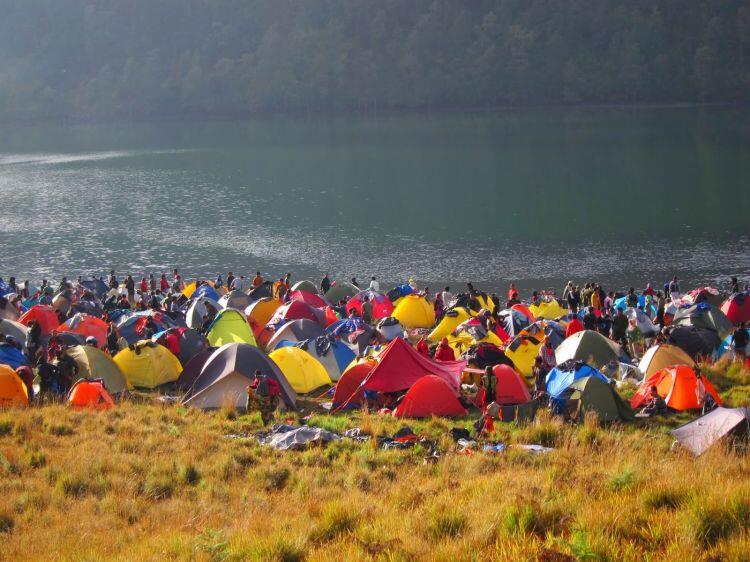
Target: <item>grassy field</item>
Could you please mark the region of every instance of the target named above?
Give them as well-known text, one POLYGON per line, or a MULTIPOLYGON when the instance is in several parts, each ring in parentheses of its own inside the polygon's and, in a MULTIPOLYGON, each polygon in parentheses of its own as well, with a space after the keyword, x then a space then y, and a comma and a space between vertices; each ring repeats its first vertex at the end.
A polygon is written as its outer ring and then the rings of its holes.
MULTIPOLYGON (((530 425, 496 424, 496 438, 507 443, 536 443, 554 447, 550 454, 536 455, 512 448, 501 454, 458 455, 448 432, 451 426, 469 426, 472 421, 435 419, 411 423, 369 414, 314 415, 308 423, 339 431, 353 426, 375 435, 390 435, 404 425, 437 442, 442 453, 437 461, 424 460, 428 452, 422 445, 406 451, 382 451, 371 442, 343 441, 301 452, 278 452, 260 446, 251 438, 236 438, 260 429, 258 414, 240 415, 233 411, 205 412, 132 400, 108 412, 74 411, 58 404, 0 413, 0 560, 182 560, 186 561, 295 560, 750 560, 750 458, 717 447, 698 459, 670 450, 669 426, 682 422, 683 417, 645 425, 601 428, 593 418, 576 427, 542 415, 530 425)), ((748 401, 748 374, 725 366, 709 374, 733 404, 748 401)))

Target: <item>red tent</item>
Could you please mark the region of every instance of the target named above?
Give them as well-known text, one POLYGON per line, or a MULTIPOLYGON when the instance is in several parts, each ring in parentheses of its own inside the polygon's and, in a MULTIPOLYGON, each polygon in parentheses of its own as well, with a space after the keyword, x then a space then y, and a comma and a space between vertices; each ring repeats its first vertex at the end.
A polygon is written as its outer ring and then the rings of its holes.
POLYGON ((364 362, 353 366, 344 372, 336 385, 333 400, 333 409, 342 407, 347 408, 360 407, 363 401, 364 393, 364 389, 360 386, 370 373, 375 365, 375 362, 364 362))
POLYGON ((456 395, 456 391, 442 378, 432 375, 426 375, 419 379, 409 390, 393 413, 395 417, 403 418, 407 417, 414 418, 437 416, 453 417, 466 415, 466 410, 459 401, 456 395))
POLYGON ((348 314, 353 308, 360 316, 362 312, 363 297, 367 296, 372 304, 373 310, 372 314, 374 319, 378 319, 390 317, 394 310, 393 304, 385 294, 368 289, 359 293, 350 299, 346 305, 346 310, 348 314))
POLYGON ((41 329, 42 336, 49 335, 51 331, 57 328, 59 321, 56 310, 52 306, 44 305, 34 305, 25 313, 20 317, 18 321, 25 326, 29 326, 33 320, 37 321, 41 329))
POLYGON ((308 304, 299 300, 293 300, 286 304, 279 307, 275 312, 269 321, 267 325, 279 325, 291 320, 304 319, 308 319, 324 325, 325 320, 325 316, 323 312, 308 304))
POLYGON ((522 404, 530 401, 531 397, 527 386, 522 378, 511 366, 500 364, 493 367, 493 373, 496 378, 496 383, 495 402, 500 405, 513 405, 522 404))
POLYGON ((97 346, 101 348, 105 348, 107 341, 108 323, 99 318, 83 313, 77 313, 57 328, 57 332, 69 332, 81 335, 85 338, 90 337, 94 337, 97 341, 97 346))
POLYGON ((107 391, 101 379, 94 380, 80 379, 71 389, 68 396, 68 402, 70 406, 77 407, 87 407, 100 410, 110 409, 115 405, 112 397, 107 391))
POLYGON ((742 322, 750 322, 750 293, 738 293, 726 300, 721 306, 721 310, 733 324, 737 325, 742 322))
POLYGON ((305 303, 316 308, 324 308, 329 305, 324 299, 317 295, 307 291, 302 290, 298 290, 292 292, 289 297, 290 301, 300 301, 305 303))
POLYGON ((364 386, 368 390, 372 390, 380 392, 397 392, 411 388, 417 381, 426 375, 434 375, 442 379, 457 391, 460 386, 461 373, 466 366, 466 361, 442 362, 438 363, 423 356, 401 338, 396 338, 384 349, 378 357, 378 364, 371 372, 364 386))

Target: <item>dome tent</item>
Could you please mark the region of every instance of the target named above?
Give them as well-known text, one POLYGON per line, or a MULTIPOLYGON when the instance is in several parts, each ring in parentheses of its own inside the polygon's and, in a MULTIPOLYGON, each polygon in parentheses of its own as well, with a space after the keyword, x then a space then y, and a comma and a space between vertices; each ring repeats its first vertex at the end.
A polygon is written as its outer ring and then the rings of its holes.
POLYGON ((559 397, 576 381, 588 377, 596 377, 609 385, 609 379, 595 368, 581 361, 568 361, 555 367, 547 374, 545 382, 548 394, 553 397, 559 397))
POLYGON ((494 401, 500 405, 514 405, 521 404, 531 401, 531 396, 527 386, 520 374, 511 367, 507 365, 500 364, 493 367, 493 373, 496 378, 496 384, 494 401))
POLYGON ((219 347, 228 343, 246 343, 252 345, 256 345, 255 337, 243 313, 234 309, 229 308, 219 312, 214 320, 209 327, 205 336, 210 346, 219 347))
POLYGON ((8 364, 0 364, 0 408, 7 408, 28 406, 29 401, 26 386, 16 372, 8 364))
POLYGON ((750 293, 746 292, 734 294, 721 305, 721 311, 725 314, 729 321, 736 325, 742 322, 750 322, 750 293))
POLYGON ((274 350, 280 342, 284 340, 295 343, 304 341, 316 338, 322 334, 324 329, 322 325, 314 321, 307 319, 299 319, 286 322, 282 325, 274 332, 264 332, 261 337, 269 335, 265 348, 269 352, 274 350))
POLYGON ((279 384, 283 403, 291 409, 296 409, 296 393, 274 362, 258 348, 247 344, 237 343, 229 343, 214 351, 182 400, 184 404, 203 409, 215 409, 230 405, 242 410, 246 409, 247 399, 247 390, 256 370, 274 379, 279 384))
POLYGON ((621 351, 619 346, 601 334, 591 330, 583 330, 565 339, 555 350, 555 356, 558 364, 571 360, 583 361, 598 368, 602 367, 613 361, 619 361, 621 351))
POLYGON ((426 375, 417 380, 409 390, 393 413, 396 418, 421 418, 433 416, 454 417, 464 416, 467 412, 458 399, 456 392, 444 379, 434 375, 426 375))
POLYGON ((221 297, 217 303, 224 309, 232 309, 240 311, 244 311, 252 302, 252 298, 247 294, 238 290, 232 290, 221 297))
POLYGON ((633 410, 616 392, 613 386, 595 376, 588 376, 574 380, 567 389, 571 391, 570 399, 578 401, 577 411, 579 420, 583 418, 587 412, 595 412, 600 422, 633 421, 635 417, 633 410))
POLYGON ((335 283, 324 295, 328 301, 335 304, 342 300, 347 300, 353 297, 359 293, 360 289, 350 283, 346 282, 336 281, 335 283))
POLYGON ((456 307, 446 312, 441 320, 428 336, 428 339, 433 342, 439 341, 444 337, 449 336, 458 326, 472 317, 472 316, 468 309, 461 307, 456 307))
POLYGON ((336 385, 333 398, 333 408, 355 408, 360 407, 364 399, 364 389, 361 385, 376 365, 375 361, 361 361, 351 366, 344 371, 336 385))
POLYGON ((100 350, 92 346, 84 345, 76 345, 65 350, 65 354, 72 358, 78 367, 78 377, 81 379, 101 380, 109 393, 118 394, 125 391, 129 388, 129 384, 117 364, 111 357, 100 350))
POLYGON ((379 319, 393 316, 394 309, 393 305, 386 295, 382 293, 367 289, 359 293, 348 301, 346 305, 346 309, 347 313, 354 309, 361 317, 362 311, 362 306, 365 297, 368 297, 372 307, 372 314, 374 319, 379 319))
POLYGON ((681 365, 694 366, 695 362, 687 353, 678 347, 670 344, 661 344, 650 347, 644 354, 638 366, 640 370, 646 378, 667 367, 681 365))
POLYGON ((149 341, 139 343, 123 350, 116 354, 113 359, 120 369, 130 386, 151 389, 166 383, 176 381, 182 369, 180 362, 169 350, 162 346, 149 341))
POLYGON ((305 351, 296 347, 281 347, 269 354, 269 358, 276 364, 297 393, 308 393, 323 386, 332 385, 331 380, 322 364, 305 351))
POLYGON ((302 291, 310 293, 316 295, 318 294, 318 288, 315 283, 309 280, 302 280, 292 285, 290 289, 292 293, 296 291, 302 291))
POLYGON ((701 409, 704 405, 706 396, 710 395, 719 406, 722 402, 717 392, 708 380, 704 377, 698 377, 694 368, 683 365, 663 369, 645 379, 631 400, 632 408, 638 408, 644 405, 650 400, 651 388, 655 386, 659 395, 666 400, 667 406, 675 410, 682 411, 692 409, 701 409))
POLYGON ((434 308, 425 297, 413 293, 402 298, 391 314, 391 316, 395 318, 407 329, 422 328, 432 328, 435 323, 435 317, 434 308))
POLYGON ((191 328, 197 330, 201 328, 204 316, 208 313, 207 305, 210 305, 215 311, 217 313, 222 310, 222 306, 216 301, 204 296, 193 301, 192 303, 188 308, 185 317, 186 325, 191 328))
POLYGON ((101 319, 87 314, 77 313, 62 324, 57 329, 58 332, 68 332, 78 334, 85 338, 92 337, 96 339, 98 347, 102 348, 106 346, 108 328, 108 324, 101 319))
POLYGON ((115 404, 112 397, 101 380, 79 379, 72 387, 68 394, 67 401, 70 406, 80 408, 91 408, 99 410, 104 410, 112 408, 115 404))
POLYGON ((701 302, 687 308, 678 310, 674 316, 672 321, 672 325, 709 329, 718 333, 721 339, 733 331, 733 324, 728 318, 720 309, 705 302, 701 302))
POLYGON ((18 321, 25 326, 29 326, 35 319, 39 324, 42 336, 46 336, 59 325, 59 320, 56 312, 53 307, 46 305, 34 305, 20 317, 18 321))
POLYGON ((256 337, 257 337, 272 317, 276 310, 280 307, 282 303, 275 299, 269 297, 265 297, 256 301, 247 307, 244 312, 247 318, 248 322, 256 337))

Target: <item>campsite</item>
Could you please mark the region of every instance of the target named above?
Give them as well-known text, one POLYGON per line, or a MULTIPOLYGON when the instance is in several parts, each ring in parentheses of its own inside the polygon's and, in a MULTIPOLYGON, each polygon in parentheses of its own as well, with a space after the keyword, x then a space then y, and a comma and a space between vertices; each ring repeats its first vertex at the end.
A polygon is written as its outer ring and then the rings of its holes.
POLYGON ((186 280, 176 273, 163 288, 130 291, 115 278, 82 279, 28 290, 3 282, 0 364, 0 560, 37 559, 52 548, 60 560, 316 560, 523 559, 538 560, 745 559, 750 521, 747 439, 750 422, 750 377, 743 350, 734 345, 749 313, 747 292, 725 293, 708 286, 670 297, 657 323, 650 295, 601 302, 588 290, 578 313, 562 297, 535 293, 522 303, 512 285, 506 302, 469 284, 464 292, 428 294, 411 280, 380 293, 375 280, 364 290, 338 280, 326 292, 315 282, 261 281, 228 290, 223 278, 186 280), (621 341, 603 328, 612 314, 629 318, 629 336, 621 341), (279 388, 270 413, 256 384, 260 373, 279 388), (62 395, 56 390, 72 361, 74 377, 62 395), (539 369, 548 346, 550 368, 539 369))

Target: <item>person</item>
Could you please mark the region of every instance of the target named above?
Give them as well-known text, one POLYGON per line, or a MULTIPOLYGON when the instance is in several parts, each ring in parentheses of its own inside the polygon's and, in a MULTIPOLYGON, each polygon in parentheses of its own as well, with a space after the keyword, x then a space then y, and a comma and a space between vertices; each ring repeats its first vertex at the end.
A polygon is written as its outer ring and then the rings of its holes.
POLYGON ((232 271, 229 271, 226 278, 226 286, 228 290, 231 290, 232 284, 235 278, 232 271))
POLYGON ((435 298, 433 306, 436 322, 439 322, 443 317, 445 311, 445 307, 442 298, 442 292, 435 293, 435 298))
POLYGON ((656 293, 652 287, 651 283, 650 282, 646 284, 646 288, 644 289, 642 293, 644 297, 645 297, 649 296, 654 297, 656 293))
POLYGON ((32 320, 28 327, 26 338, 26 353, 31 365, 35 365, 37 360, 37 352, 41 346, 42 329, 37 320, 32 320))
POLYGON ((252 284, 254 288, 256 288, 262 285, 264 281, 264 280, 260 272, 261 271, 256 271, 256 273, 252 280, 252 284))
POLYGON ((594 311, 595 307, 592 305, 588 307, 588 308, 586 313, 583 318, 583 326, 585 330, 596 330, 598 318, 594 311))
POLYGON ((591 296, 593 293, 593 289, 590 283, 586 283, 582 292, 581 293, 581 304, 586 307, 591 306, 591 296))
POLYGON ((218 288, 222 288, 224 286, 224 282, 223 277, 221 273, 219 273, 215 279, 214 282, 214 287, 218 289, 218 288))
POLYGON ((609 311, 614 305, 614 300, 615 294, 611 291, 606 294, 606 296, 603 301, 603 309, 609 311))
POLYGON ((98 343, 97 339, 93 336, 87 336, 85 340, 85 345, 91 347, 98 348, 98 343))
POLYGON ((658 415, 666 413, 668 409, 666 402, 659 394, 656 386, 651 386, 650 393, 650 400, 641 411, 641 413, 649 415, 658 415))
POLYGON ((110 322, 108 327, 106 341, 106 348, 111 357, 118 353, 119 349, 118 341, 119 339, 119 335, 116 328, 114 323, 110 322))
POLYGON ((148 283, 146 277, 144 276, 141 280, 139 285, 139 289, 142 301, 145 297, 145 296, 148 292, 148 283))
POLYGON ((328 273, 325 273, 322 279, 320 284, 321 294, 325 295, 330 289, 331 287, 331 282, 328 273))
POLYGON ((731 337, 731 344, 734 350, 734 355, 736 360, 743 361, 747 358, 747 348, 750 341, 750 335, 745 322, 741 322, 737 328, 734 331, 731 337))
POLYGON ((545 338, 545 342, 539 349, 537 356, 537 358, 541 359, 543 365, 548 371, 555 367, 557 363, 556 360, 555 351, 549 338, 545 338))
POLYGON ((730 293, 732 294, 736 294, 740 292, 740 289, 738 279, 736 276, 732 276, 730 282, 731 280, 730 287, 730 293))
POLYGON ((566 338, 567 338, 581 331, 584 329, 583 325, 575 314, 572 319, 568 324, 566 331, 566 338))
POLYGON ((508 300, 512 300, 514 293, 517 293, 517 289, 514 283, 510 283, 507 295, 508 300))
POLYGON ((421 337, 416 346, 416 350, 425 357, 430 358, 429 345, 428 340, 426 335, 421 337))
POLYGON ((539 355, 535 358, 532 370, 534 381, 534 398, 539 398, 546 394, 546 377, 551 369, 545 361, 543 357, 539 355))
POLYGON ((450 346, 447 338, 443 338, 439 344, 435 352, 434 359, 441 362, 446 362, 455 361, 455 354, 453 350, 450 346))
POLYGON ((611 335, 611 339, 625 346, 627 345, 626 334, 628 327, 628 318, 625 316, 622 308, 618 308, 612 322, 611 335))
POLYGON ((362 310, 362 318, 365 323, 371 324, 373 319, 373 306, 370 300, 369 296, 364 296, 361 308, 362 310))
POLYGON ((483 409, 486 409, 488 405, 496 400, 497 379, 494 373, 492 366, 487 366, 484 371, 481 380, 482 387, 484 391, 483 394, 483 409))
POLYGON ((665 324, 665 320, 666 300, 663 293, 661 291, 657 291, 656 296, 656 316, 655 320, 656 324, 663 328, 665 324))
POLYGON ((444 308, 449 306, 450 302, 453 300, 454 296, 451 292, 449 286, 445 286, 441 294, 441 299, 444 308))
POLYGON ((608 337, 611 331, 612 321, 612 316, 611 309, 607 309, 602 315, 599 319, 598 326, 598 332, 606 337, 608 337))
POLYGON ((16 370, 16 372, 26 387, 29 403, 33 402, 34 394, 33 380, 34 376, 30 367, 23 365, 25 366, 19 366, 16 370))
POLYGON ((149 291, 151 292, 155 292, 157 288, 155 276, 154 276, 153 272, 149 274, 149 291))
POLYGON ((671 301, 675 302, 680 299, 680 287, 678 281, 678 277, 674 276, 668 287, 671 301))
POLYGON ((273 378, 263 374, 260 370, 255 370, 254 377, 248 388, 247 411, 250 412, 256 410, 260 412, 261 418, 264 425, 268 425, 273 418, 273 414, 278 406, 278 401, 281 394, 278 382, 273 378))
POLYGON ((160 278, 160 289, 162 293, 166 293, 169 291, 170 287, 169 281, 167 279, 166 274, 162 274, 160 278))
POLYGON ((375 276, 372 276, 370 281, 369 288, 373 291, 379 292, 380 288, 379 289, 379 284, 375 276))
POLYGON ((597 310, 601 310, 602 304, 601 293, 599 288, 597 284, 594 284, 592 293, 590 298, 591 306, 597 310))
POLYGON ((565 287, 562 294, 562 300, 566 302, 568 302, 568 298, 573 289, 573 282, 569 280, 565 287))
POLYGON ((59 376, 58 388, 62 396, 66 395, 70 389, 74 381, 78 379, 79 368, 76 362, 66 353, 62 349, 58 349, 56 358, 59 376))
POLYGON ((639 300, 634 288, 635 287, 630 287, 627 294, 626 303, 627 307, 632 308, 638 308, 639 300))
POLYGON ((638 327, 636 319, 631 319, 629 323, 626 334, 631 357, 635 359, 640 358, 643 352, 644 338, 643 334, 638 327))
POLYGON ((110 271, 108 279, 108 285, 110 289, 117 289, 119 285, 116 275, 114 270, 110 270, 110 271))
POLYGON ((580 303, 580 293, 577 287, 573 286, 567 294, 567 304, 571 314, 577 314, 580 303))
POLYGON ((520 304, 520 301, 518 297, 518 292, 516 291, 511 294, 509 299, 506 302, 505 308, 510 308, 517 304, 520 304))
POLYGON ((275 285, 274 294, 274 298, 282 303, 285 302, 287 291, 285 283, 283 278, 279 278, 278 282, 275 285))
POLYGON ((235 278, 230 288, 231 291, 242 291, 244 290, 245 280, 245 276, 243 275, 239 275, 241 276, 235 278))
POLYGON ((357 281, 356 277, 352 277, 350 281, 351 285, 352 285, 358 289, 360 289, 360 287, 357 281))

